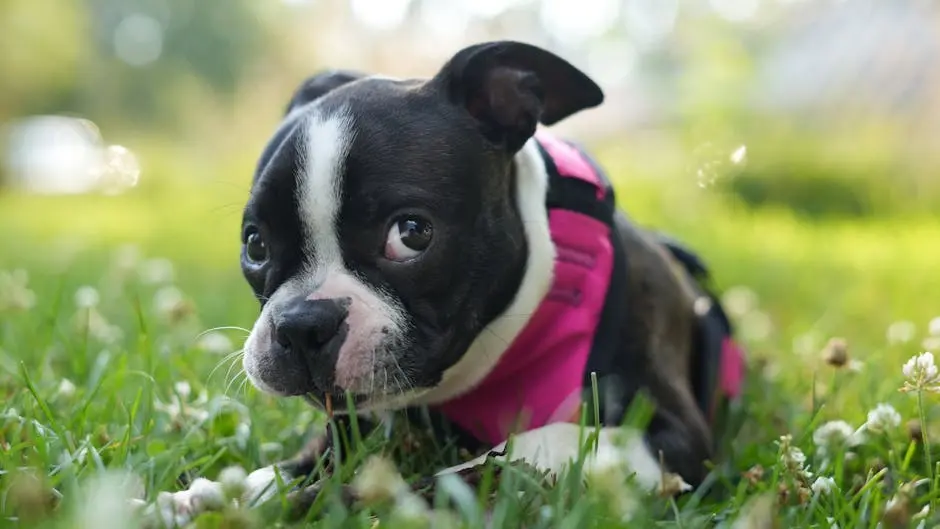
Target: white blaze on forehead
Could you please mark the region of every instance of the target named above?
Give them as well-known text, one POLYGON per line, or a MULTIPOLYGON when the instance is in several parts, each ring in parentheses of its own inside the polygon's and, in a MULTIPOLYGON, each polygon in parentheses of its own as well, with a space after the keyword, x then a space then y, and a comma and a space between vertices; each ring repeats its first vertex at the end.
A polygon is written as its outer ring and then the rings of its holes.
POLYGON ((305 239, 305 251, 307 258, 312 260, 310 267, 318 273, 341 266, 342 258, 336 230, 337 217, 341 206, 344 167, 354 138, 351 115, 345 110, 341 109, 330 113, 322 111, 314 112, 305 128, 301 164, 302 170, 297 176, 297 192, 298 212, 305 239))

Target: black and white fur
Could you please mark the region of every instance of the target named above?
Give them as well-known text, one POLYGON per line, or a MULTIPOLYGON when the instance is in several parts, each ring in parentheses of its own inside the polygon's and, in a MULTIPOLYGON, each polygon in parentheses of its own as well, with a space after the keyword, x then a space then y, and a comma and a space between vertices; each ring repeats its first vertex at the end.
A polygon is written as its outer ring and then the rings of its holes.
MULTIPOLYGON (((433 78, 403 80, 345 71, 324 72, 305 81, 292 98, 285 119, 260 157, 244 217, 242 267, 263 308, 245 345, 244 368, 251 382, 262 391, 281 396, 303 396, 315 403, 330 392, 337 412, 345 410, 344 393, 353 393, 357 410, 380 412, 443 402, 474 387, 491 369, 526 324, 550 286, 555 251, 548 229, 545 201, 548 183, 546 168, 532 137, 538 122, 549 125, 603 101, 601 89, 582 72, 547 50, 518 42, 502 41, 471 46, 458 52, 433 78), (434 227, 429 244, 418 253, 402 247, 401 226, 428 226, 434 227)), ((646 484, 654 486, 666 469, 694 484, 702 479, 710 452, 710 432, 692 394, 697 319, 692 305, 702 293, 651 237, 619 214, 615 224, 616 248, 628 255, 626 276, 613 283, 627 302, 617 343, 611 344, 609 357, 588 360, 609 385, 603 393, 602 414, 606 428, 616 429, 631 400, 640 390, 651 396, 657 411, 648 429, 623 448, 624 458, 646 484)), ((578 452, 577 427, 552 425, 517 436, 512 456, 556 472, 578 452)), ((279 467, 287 479, 311 470, 323 442, 302 457, 279 467)), ((273 467, 252 474, 255 485, 270 483, 273 467)))

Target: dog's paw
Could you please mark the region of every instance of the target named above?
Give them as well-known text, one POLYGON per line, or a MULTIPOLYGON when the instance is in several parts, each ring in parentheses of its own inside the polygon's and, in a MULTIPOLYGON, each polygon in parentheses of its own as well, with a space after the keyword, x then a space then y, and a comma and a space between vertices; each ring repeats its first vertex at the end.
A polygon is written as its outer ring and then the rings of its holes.
MULTIPOLYGON (((556 477, 577 460, 588 437, 595 429, 582 429, 575 423, 553 423, 543 427, 515 435, 507 447, 507 442, 500 443, 488 453, 468 462, 440 471, 438 475, 460 471, 484 464, 488 457, 512 461, 522 461, 551 477, 556 477)), ((641 433, 621 428, 603 428, 598 431, 597 450, 588 450, 585 455, 582 470, 587 475, 602 473, 612 468, 621 468, 635 476, 636 483, 643 488, 662 489, 664 473, 659 463, 645 443, 641 433)))
POLYGON ((160 527, 164 527, 168 529, 185 527, 204 512, 223 510, 230 503, 252 507, 262 504, 276 495, 279 489, 277 483, 289 483, 291 478, 275 467, 269 465, 246 475, 239 469, 239 473, 223 471, 217 482, 202 478, 198 478, 185 490, 174 492, 159 492, 155 503, 145 508, 136 504, 132 506, 141 510, 160 527))
POLYGON ((159 521, 161 527, 172 528, 184 527, 193 521, 199 514, 210 511, 222 509, 226 502, 221 483, 201 478, 196 478, 188 489, 172 493, 168 492, 162 492, 158 495, 155 504, 151 505, 150 514, 159 521))

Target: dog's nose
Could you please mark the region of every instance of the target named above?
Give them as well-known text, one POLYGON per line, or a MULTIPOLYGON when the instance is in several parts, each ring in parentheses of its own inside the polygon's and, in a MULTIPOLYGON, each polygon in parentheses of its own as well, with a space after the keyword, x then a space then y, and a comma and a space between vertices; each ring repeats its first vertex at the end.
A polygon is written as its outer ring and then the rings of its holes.
POLYGON ((336 336, 348 313, 349 299, 327 299, 311 300, 299 297, 285 306, 276 321, 275 338, 283 348, 302 353, 317 350, 336 336))

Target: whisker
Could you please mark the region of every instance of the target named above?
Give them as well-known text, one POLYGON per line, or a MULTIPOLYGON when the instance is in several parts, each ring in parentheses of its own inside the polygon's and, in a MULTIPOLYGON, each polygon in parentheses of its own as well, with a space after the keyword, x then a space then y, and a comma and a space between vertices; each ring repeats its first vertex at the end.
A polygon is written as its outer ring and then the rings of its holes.
MULTIPOLYGON (((228 374, 231 370, 231 365, 232 359, 237 359, 238 355, 244 351, 244 349, 240 349, 226 355, 222 358, 210 372, 206 380, 211 380, 215 373, 220 367, 227 362, 231 363, 230 364, 228 374)), ((227 380, 228 375, 227 373, 226 378, 227 380)))
POLYGON ((208 334, 212 332, 227 330, 235 330, 240 331, 245 333, 250 336, 251 330, 236 326, 221 326, 208 329, 198 334, 193 340, 197 340, 208 334))

